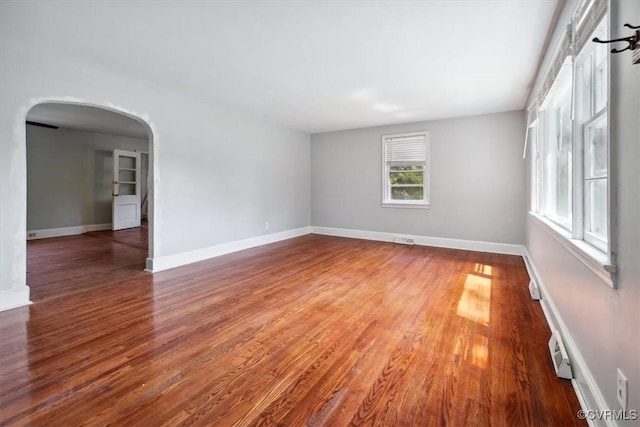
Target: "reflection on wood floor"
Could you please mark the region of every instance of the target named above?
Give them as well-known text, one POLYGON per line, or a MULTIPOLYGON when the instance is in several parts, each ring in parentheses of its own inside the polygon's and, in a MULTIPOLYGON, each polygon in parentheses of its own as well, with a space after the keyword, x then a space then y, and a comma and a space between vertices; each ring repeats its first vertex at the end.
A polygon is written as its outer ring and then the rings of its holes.
POLYGON ((71 294, 91 294, 95 288, 103 288, 110 282, 117 283, 127 279, 147 275, 144 271, 148 250, 148 225, 144 221, 141 227, 115 231, 101 231, 72 236, 50 239, 32 240, 27 242, 27 282, 31 290, 31 301, 35 302, 56 297, 68 298, 71 294))
POLYGON ((528 297, 526 270, 520 257, 309 235, 154 274, 144 272, 146 231, 137 229, 138 236, 106 232, 74 237, 29 242, 29 279, 35 304, 0 313, 0 424, 17 425, 280 425, 499 426, 585 425, 575 417, 579 405, 570 383, 555 377, 546 344, 550 334, 539 305, 528 297))

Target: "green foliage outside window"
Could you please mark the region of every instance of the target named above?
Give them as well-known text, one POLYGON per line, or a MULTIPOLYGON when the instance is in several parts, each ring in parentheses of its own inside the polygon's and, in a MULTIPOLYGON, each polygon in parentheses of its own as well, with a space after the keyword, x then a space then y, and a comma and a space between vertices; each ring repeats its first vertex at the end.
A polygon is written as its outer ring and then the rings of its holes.
POLYGON ((391 199, 396 200, 422 200, 424 192, 424 172, 422 166, 391 166, 389 173, 389 178, 391 185, 391 199))

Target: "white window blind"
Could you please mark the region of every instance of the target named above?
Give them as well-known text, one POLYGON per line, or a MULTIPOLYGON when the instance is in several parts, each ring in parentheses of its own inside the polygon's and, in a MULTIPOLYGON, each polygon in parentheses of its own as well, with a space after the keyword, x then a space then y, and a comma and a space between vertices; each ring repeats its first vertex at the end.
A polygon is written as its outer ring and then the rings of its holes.
POLYGON ((392 138, 388 138, 385 140, 386 152, 385 154, 387 162, 396 163, 401 163, 426 162, 426 152, 425 135, 420 135, 419 136, 392 138))
POLYGON ((429 135, 428 131, 418 132, 382 136, 382 173, 383 177, 382 188, 382 207, 429 207, 429 135))
POLYGON ((537 120, 538 116, 538 110, 540 106, 540 104, 537 99, 528 107, 527 112, 527 126, 532 126, 533 123, 537 120))
POLYGON ((543 82, 540 94, 539 93, 538 102, 541 103, 546 99, 548 94, 555 82, 556 78, 567 62, 567 58, 572 58, 573 54, 572 49, 572 37, 573 39, 572 25, 571 24, 567 26, 565 33, 543 82))
POLYGON ((607 12, 607 0, 582 0, 580 5, 572 16, 572 18, 562 38, 557 47, 556 52, 543 80, 538 93, 533 96, 528 107, 529 109, 533 108, 536 104, 540 105, 545 99, 564 63, 567 57, 572 57, 576 51, 578 53, 591 38, 594 31, 607 12))
POLYGON ((577 11, 573 20, 574 26, 574 51, 576 52, 580 51, 590 38, 607 11, 607 0, 585 0, 577 11))

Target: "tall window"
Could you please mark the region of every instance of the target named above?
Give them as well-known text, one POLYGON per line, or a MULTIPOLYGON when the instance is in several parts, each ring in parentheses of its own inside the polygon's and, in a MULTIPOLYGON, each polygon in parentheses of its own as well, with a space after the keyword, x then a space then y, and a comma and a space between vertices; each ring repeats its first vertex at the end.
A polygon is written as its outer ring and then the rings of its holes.
POLYGON ((382 136, 383 152, 383 206, 412 207, 427 207, 429 202, 429 169, 428 165, 429 141, 429 132, 420 132, 382 136))
POLYGON ((543 213, 549 218, 565 228, 570 229, 572 224, 572 192, 573 162, 572 120, 571 116, 572 98, 572 66, 570 58, 566 59, 538 113, 542 118, 544 136, 544 166, 543 189, 545 197, 543 213))
POLYGON ((595 37, 607 39, 607 18, 603 13, 606 1, 594 0, 582 11, 588 17, 578 21, 582 26, 575 31, 573 42, 578 51, 573 58, 568 51, 561 51, 566 58, 558 57, 555 76, 550 72, 546 94, 538 111, 537 120, 530 125, 530 131, 537 131, 536 141, 532 145, 531 175, 533 183, 531 207, 536 212, 564 229, 566 237, 585 242, 592 247, 609 256, 609 150, 607 114, 608 72, 608 46, 590 42, 595 37))
MULTIPOLYGON (((583 237, 585 241, 606 252, 608 237, 608 141, 607 118, 607 46, 591 43, 587 43, 576 57, 576 129, 578 133, 577 143, 583 154, 582 179, 583 203, 581 207, 583 212, 583 237)), ((597 27, 591 38, 596 37, 607 39, 607 29, 606 22, 604 18, 597 27)))

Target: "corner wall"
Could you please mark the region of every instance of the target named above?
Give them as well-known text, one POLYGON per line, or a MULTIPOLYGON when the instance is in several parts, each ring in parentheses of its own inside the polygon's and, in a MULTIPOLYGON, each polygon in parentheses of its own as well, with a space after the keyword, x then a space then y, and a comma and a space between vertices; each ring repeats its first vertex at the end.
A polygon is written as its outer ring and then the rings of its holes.
POLYGON ((312 210, 312 223, 314 227, 321 227, 404 234, 417 236, 521 245, 525 239, 524 226, 525 204, 522 150, 524 143, 524 121, 522 111, 496 114, 317 134, 311 136, 312 210), (381 206, 382 182, 382 147, 381 139, 382 135, 420 131, 430 131, 431 182, 430 187, 431 205, 430 209, 390 208, 381 206))

